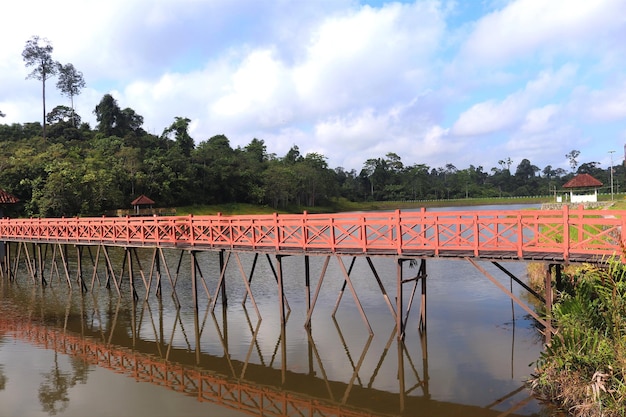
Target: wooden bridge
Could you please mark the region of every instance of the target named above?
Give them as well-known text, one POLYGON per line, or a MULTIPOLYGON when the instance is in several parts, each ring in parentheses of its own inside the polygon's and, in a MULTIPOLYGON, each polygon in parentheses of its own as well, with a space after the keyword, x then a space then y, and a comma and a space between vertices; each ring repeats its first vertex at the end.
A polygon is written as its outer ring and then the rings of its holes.
POLYGON ((98 247, 95 258, 91 255, 93 269, 92 285, 98 273, 99 259, 104 258, 108 286, 113 283, 119 292, 124 270, 128 274, 132 295, 137 297, 134 275, 133 257, 138 265, 137 248, 153 248, 154 252, 149 280, 145 278, 143 267, 139 266, 147 299, 154 274, 160 290, 161 262, 165 265, 165 272, 175 288, 176 279, 171 278, 162 250, 174 248, 190 253, 194 302, 197 306, 197 273, 214 307, 219 296, 226 303, 225 270, 232 254, 239 266, 247 292, 258 314, 255 301, 249 286, 259 254, 275 255, 276 267, 272 266, 276 279, 282 318, 289 307, 284 297, 281 261, 283 256, 304 255, 306 264, 310 255, 326 257, 315 295, 311 301, 308 265, 305 280, 308 297, 306 326, 308 326, 330 257, 338 259, 345 280, 337 304, 347 285, 352 294, 366 325, 370 327, 350 277, 350 271, 357 257, 365 257, 380 287, 381 292, 396 322, 398 337, 402 337, 417 285, 421 280, 422 300, 420 315, 420 328, 426 325, 426 259, 434 257, 460 258, 468 260, 528 312, 547 328, 552 327, 502 285, 476 262, 482 260, 490 261, 521 284, 525 285, 502 267, 498 261, 543 261, 549 266, 546 270, 547 296, 543 299, 549 312, 551 307, 551 265, 557 265, 556 272, 560 277, 560 265, 571 262, 587 262, 600 263, 613 256, 623 257, 622 249, 626 240, 626 212, 571 209, 565 206, 560 210, 493 210, 471 211, 400 211, 329 214, 290 214, 223 216, 178 216, 4 219, 0 220, 0 241, 17 244, 17 251, 6 245, 2 273, 13 277, 23 256, 32 277, 45 285, 46 256, 41 250, 43 245, 53 245, 49 271, 59 273, 58 258, 62 259, 68 285, 72 284, 61 246, 76 245, 78 253, 77 277, 83 290, 88 290, 83 273, 83 248, 98 247), (392 303, 371 260, 372 256, 391 256, 397 259, 396 302, 392 303), (195 259, 195 254, 201 251, 219 251, 221 255, 219 279, 212 295, 195 259), (124 248, 126 252, 121 274, 116 275, 106 249, 115 246, 124 248), (404 279, 402 266, 405 261, 421 261, 418 275, 404 279), (255 260, 249 275, 244 272, 239 256, 240 252, 255 252, 255 260), (403 318, 403 284, 413 284, 409 303, 403 318), (353 260, 348 268, 343 261, 346 256, 353 260), (32 253, 25 243, 33 243, 32 253))
POLYGON ((0 224, 0 239, 6 241, 137 247, 173 247, 203 250, 212 249, 267 251, 279 254, 309 253, 361 255, 393 255, 405 257, 468 257, 491 259, 544 260, 559 262, 597 262, 605 257, 621 253, 625 230, 626 211, 610 211, 610 216, 598 211, 579 208, 572 210, 565 206, 560 210, 492 210, 447 212, 425 210, 328 214, 287 214, 223 216, 167 216, 131 217, 1 219, 0 224))

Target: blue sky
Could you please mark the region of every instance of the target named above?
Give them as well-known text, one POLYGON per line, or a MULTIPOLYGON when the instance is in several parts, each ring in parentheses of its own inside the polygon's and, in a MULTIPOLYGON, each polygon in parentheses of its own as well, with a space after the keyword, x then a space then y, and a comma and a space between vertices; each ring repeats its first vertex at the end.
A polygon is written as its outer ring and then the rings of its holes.
MULTIPOLYGON (((389 151, 398 154, 405 165, 424 164, 434 168, 450 163, 461 169, 474 165, 488 170, 511 157, 513 169, 524 158, 542 169, 548 165, 570 170, 566 154, 573 149, 580 150, 580 162, 596 162, 608 169, 612 149, 615 164, 622 162, 626 137, 626 4, 624 0, 517 0, 435 1, 277 0, 87 1, 46 1, 24 0, 3 5, 3 24, 0 28, 0 110, 6 114, 0 123, 21 123, 41 120, 41 84, 25 78, 29 71, 20 57, 26 41, 35 34, 50 40, 54 47, 53 59, 72 64, 83 73, 87 86, 74 101, 81 118, 95 126, 93 110, 104 94, 111 93, 122 108, 129 107, 144 117, 144 129, 158 135, 179 116, 192 119, 190 133, 198 143, 220 133, 229 137, 232 147, 247 145, 253 138, 264 139, 268 152, 282 157, 295 144, 303 154, 315 151, 327 157, 330 167, 361 170, 366 159, 384 157, 389 151)), ((70 104, 68 99, 59 95, 52 80, 48 82, 47 107, 70 104)))

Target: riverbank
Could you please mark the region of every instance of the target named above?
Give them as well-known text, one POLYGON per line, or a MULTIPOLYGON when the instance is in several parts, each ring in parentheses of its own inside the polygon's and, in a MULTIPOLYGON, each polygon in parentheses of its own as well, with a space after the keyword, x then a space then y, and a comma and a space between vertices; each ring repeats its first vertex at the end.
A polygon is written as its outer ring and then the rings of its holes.
POLYGON ((626 266, 618 259, 612 259, 606 269, 584 264, 564 270, 563 290, 559 292, 552 310, 554 324, 559 330, 537 361, 535 374, 529 382, 532 390, 540 397, 556 405, 571 415, 578 417, 587 416, 609 417, 626 415, 626 340, 624 333, 626 326, 626 266))
POLYGON ((238 214, 270 214, 275 212, 282 213, 301 213, 305 211, 309 213, 330 213, 354 211, 369 211, 403 209, 412 209, 424 207, 449 207, 495 205, 536 204, 541 204, 551 201, 549 197, 541 197, 497 198, 487 198, 444 200, 397 201, 387 201, 353 202, 343 199, 336 200, 328 205, 311 207, 294 205, 286 208, 276 209, 270 206, 232 203, 220 205, 200 205, 177 207, 176 211, 177 215, 210 215, 220 213, 229 215, 238 214))
MULTIPOLYGON (((480 206, 497 205, 540 204, 550 204, 554 202, 553 196, 537 196, 535 197, 496 198, 475 198, 439 200, 393 201, 378 201, 352 202, 345 199, 337 199, 327 205, 311 207, 294 205, 289 207, 276 209, 271 206, 233 203, 218 205, 198 205, 177 207, 175 211, 177 215, 211 215, 219 213, 228 215, 243 214, 270 214, 275 212, 282 213, 301 213, 305 211, 309 213, 332 213, 354 211, 374 211, 385 210, 426 208, 437 207, 480 206)), ((621 196, 612 200, 607 196, 600 195, 600 203, 608 204, 610 209, 626 209, 626 200, 621 196)))

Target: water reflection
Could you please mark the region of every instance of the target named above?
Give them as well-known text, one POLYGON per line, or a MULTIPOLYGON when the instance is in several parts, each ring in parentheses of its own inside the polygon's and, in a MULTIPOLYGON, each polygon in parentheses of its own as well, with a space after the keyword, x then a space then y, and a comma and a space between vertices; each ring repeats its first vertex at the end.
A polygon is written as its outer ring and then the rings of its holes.
MULTIPOLYGON (((285 326, 276 326, 278 318, 265 311, 263 322, 256 315, 250 316, 245 306, 214 312, 207 303, 196 311, 191 308, 172 308, 166 297, 145 302, 135 302, 114 296, 78 295, 62 290, 4 283, 2 290, 4 298, 0 308, 0 335, 50 350, 55 354, 42 365, 37 381, 29 381, 39 386, 37 398, 43 411, 51 415, 63 415, 78 385, 91 385, 89 375, 97 367, 112 370, 119 374, 187 395, 195 399, 249 415, 319 415, 364 416, 387 415, 474 415, 479 416, 497 415, 506 410, 522 409, 530 399, 519 383, 515 389, 485 406, 464 405, 440 399, 434 400, 431 395, 428 346, 426 332, 418 333, 406 343, 397 340, 395 327, 386 320, 382 326, 374 319, 374 335, 356 324, 359 320, 358 315, 347 320, 345 312, 340 318, 313 321, 311 328, 301 328, 302 320, 293 320, 287 312, 285 326)), ((137 393, 136 402, 147 403, 152 400, 137 393)), ((2 388, 13 380, 1 373, 2 388)), ((95 385, 91 390, 105 392, 109 388, 95 385)), ((3 363, 4 345, 0 345, 0 364, 3 363)), ((384 306, 380 315, 389 318, 384 306)), ((89 410, 87 402, 83 411, 89 410)))

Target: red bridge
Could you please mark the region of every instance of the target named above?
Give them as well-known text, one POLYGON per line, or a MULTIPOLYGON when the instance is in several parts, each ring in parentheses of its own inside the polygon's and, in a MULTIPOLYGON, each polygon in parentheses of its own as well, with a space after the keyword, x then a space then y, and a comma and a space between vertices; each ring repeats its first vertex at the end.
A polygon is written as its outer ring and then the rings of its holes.
POLYGON ((603 263, 614 255, 624 260, 626 211, 609 211, 572 209, 565 206, 560 210, 494 210, 445 212, 425 210, 328 214, 288 214, 225 216, 180 216, 14 219, 0 219, 0 241, 8 242, 4 251, 0 274, 15 279, 22 257, 33 282, 47 283, 44 271, 49 261, 50 281, 54 272, 59 276, 64 270, 68 286, 72 286, 66 252, 60 246, 73 245, 77 247, 77 274, 82 290, 87 291, 87 284, 83 276, 82 248, 88 248, 93 269, 91 289, 99 272, 99 259, 105 258, 107 285, 114 284, 119 294, 125 268, 132 296, 138 298, 133 269, 133 258, 140 271, 147 300, 154 276, 159 294, 163 266, 176 298, 176 283, 184 251, 191 254, 191 281, 193 288, 194 304, 197 308, 197 282, 201 282, 213 308, 219 296, 226 305, 226 269, 232 253, 246 287, 245 303, 248 296, 259 315, 250 285, 259 254, 265 253, 276 279, 281 317, 284 325, 285 309, 290 309, 283 290, 282 257, 289 255, 304 255, 308 326, 331 258, 337 259, 344 281, 337 302, 338 306, 344 290, 348 287, 367 327, 371 330, 350 275, 356 258, 365 258, 396 324, 398 337, 402 338, 418 282, 421 282, 420 329, 426 326, 426 258, 438 257, 466 259, 545 327, 549 338, 552 329, 549 321, 541 318, 481 266, 477 261, 489 261, 545 303, 548 313, 552 302, 552 269, 559 281, 562 264, 572 262, 603 263), (499 264, 501 260, 534 260, 546 263, 546 297, 536 294, 521 281, 499 264), (387 256, 397 259, 394 306, 372 261, 371 256, 387 256), (196 259, 197 253, 219 250, 220 258, 216 288, 210 289, 196 259), (312 301, 308 264, 310 254, 326 258, 312 301), (106 249, 113 246, 125 248, 122 272, 117 276, 106 249), (153 248, 152 265, 147 279, 137 255, 137 248, 153 248), (181 253, 175 279, 171 275, 163 249, 178 249, 181 253), (403 277, 403 262, 422 260, 417 275, 407 279, 403 277), (239 256, 240 251, 254 253, 251 272, 246 274, 239 256), (403 318, 403 286, 408 283, 414 286, 403 318), (41 247, 53 245, 52 258, 47 260, 41 247), (91 250, 92 245, 99 248, 94 260, 91 250), (348 268, 344 263, 344 258, 353 258, 348 268), (63 269, 56 264, 59 257, 63 260, 63 269), (26 243, 34 243, 31 250, 26 243))
POLYGON ((271 215, 134 217, 0 219, 0 239, 4 241, 52 243, 68 243, 80 245, 100 245, 130 247, 176 247, 180 248, 246 250, 289 254, 298 253, 323 253, 357 255, 394 255, 406 257, 470 257, 491 259, 544 260, 559 262, 599 262, 612 255, 621 255, 625 238, 626 212, 573 209, 564 206, 562 210, 492 210, 447 212, 425 210, 328 214, 275 214, 271 215))

